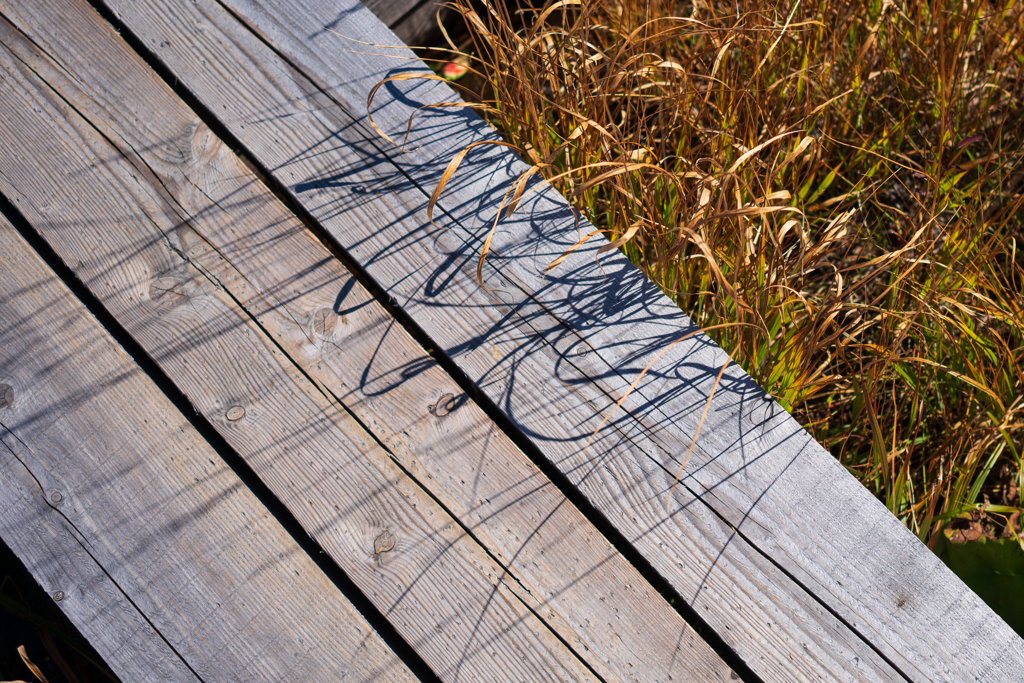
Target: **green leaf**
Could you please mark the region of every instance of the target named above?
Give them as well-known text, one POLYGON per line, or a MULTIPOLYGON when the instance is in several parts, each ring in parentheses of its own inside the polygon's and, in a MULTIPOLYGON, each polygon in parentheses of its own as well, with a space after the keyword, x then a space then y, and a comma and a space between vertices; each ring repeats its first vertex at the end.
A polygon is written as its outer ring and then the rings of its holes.
POLYGON ((980 490, 1003 451, 1005 446, 1005 442, 1001 442, 993 451, 981 472, 972 484, 967 496, 966 502, 974 504, 980 492, 980 490))
POLYGON ((834 181, 837 174, 838 167, 833 169, 832 169, 813 194, 807 201, 808 204, 814 203, 828 188, 832 183, 834 181))

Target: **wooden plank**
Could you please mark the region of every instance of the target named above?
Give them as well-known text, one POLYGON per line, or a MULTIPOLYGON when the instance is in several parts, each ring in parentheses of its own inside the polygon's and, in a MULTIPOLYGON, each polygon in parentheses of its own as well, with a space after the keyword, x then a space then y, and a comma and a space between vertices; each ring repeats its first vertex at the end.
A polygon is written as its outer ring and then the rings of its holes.
MULTIPOLYGON (((455 19, 458 15, 442 3, 435 0, 426 0, 388 26, 404 44, 414 46, 435 47, 439 45, 446 45, 438 24, 439 19, 450 33, 455 33, 453 23, 462 19, 455 19)), ((457 39, 457 34, 450 36, 457 39)))
MULTIPOLYGON (((413 11, 421 4, 422 0, 366 0, 362 4, 378 18, 386 26, 391 27, 400 19, 411 11, 413 11)), ((338 19, 342 18, 344 12, 338 14, 338 19)))
POLYGON ((348 601, 138 367, 18 235, 4 217, 0 218, 0 381, 12 391, 0 412, 0 533, 52 596, 60 592, 59 605, 123 680, 415 680, 348 601))
MULTIPOLYGON (((388 45, 435 46, 444 44, 438 21, 439 17, 449 31, 453 29, 452 22, 457 14, 438 0, 366 0, 363 4, 368 9, 399 38, 399 42, 393 42, 388 45)), ((333 21, 325 25, 321 30, 331 29, 345 16, 345 11, 341 11, 333 21)))
MULTIPOLYGON (((763 676, 783 680, 819 678, 825 672, 850 679, 888 679, 896 675, 842 624, 804 594, 800 588, 705 509, 663 523, 656 515, 664 516, 664 504, 657 501, 658 489, 646 482, 628 484, 646 463, 620 451, 628 476, 597 482, 595 500, 626 483, 623 495, 637 500, 626 508, 605 506, 620 526, 676 585, 713 624, 731 645, 756 664, 763 676), (779 658, 779 651, 793 654, 779 658), (673 531, 659 536, 662 528, 673 531)), ((208 25, 191 7, 173 7, 162 24, 162 31, 149 27, 155 45, 170 44, 175 25, 200 25, 218 49, 204 52, 201 45, 178 44, 172 55, 180 58, 174 76, 200 90, 235 127, 236 133, 254 136, 261 146, 256 150, 280 164, 279 177, 288 182, 314 177, 322 185, 347 184, 354 188, 351 207, 329 197, 330 206, 314 208, 341 232, 367 240, 393 240, 396 245, 406 237, 399 210, 390 216, 373 215, 385 205, 364 212, 360 208, 378 180, 347 163, 345 179, 340 178, 333 135, 352 124, 328 118, 335 112, 330 101, 316 101, 316 91, 271 59, 257 41, 226 24, 216 25, 216 9, 204 8, 213 17, 208 25), (276 75, 274 79, 260 78, 236 84, 237 75, 257 73, 261 68, 276 75), (270 81, 272 91, 264 102, 251 101, 270 81), (240 46, 241 58, 223 49, 223 45, 240 46), (233 74, 232 82, 217 81, 217 73, 233 74), (280 120, 294 122, 294 127, 280 129, 280 120), (216 70, 205 68, 208 63, 218 63, 216 70), (330 149, 318 145, 331 140, 330 149), (264 113, 275 111, 273 121, 264 113), (295 156, 294 149, 309 151, 295 156)), ((555 425, 542 426, 551 435, 544 447, 556 454, 566 448, 569 458, 582 440, 565 439, 595 417, 593 404, 583 401, 562 408, 555 425)), ((499 339, 502 348, 530 352, 530 333, 493 320, 494 335, 506 335, 507 343, 499 339)), ((454 279, 446 280, 447 289, 436 293, 458 304, 463 284, 454 279)), ((553 381, 550 372, 536 383, 536 392, 558 395, 565 388, 545 386, 553 381)), ((394 268, 408 267, 406 278, 423 283, 422 265, 406 262, 394 268)), ((459 310, 459 318, 506 313, 490 308, 484 311, 459 310)), ((418 195, 419 207, 407 210, 422 216, 423 197, 418 195)), ((367 147, 366 163, 380 163, 367 147)), ((499 349, 487 343, 482 350, 490 356, 499 349)), ((621 464, 609 460, 607 471, 621 464)))
MULTIPOLYGON (((701 612, 719 620, 724 637, 737 649, 762 662, 761 668, 782 680, 791 675, 792 669, 809 678, 821 675, 815 672, 848 670, 857 678, 892 678, 891 670, 857 640, 851 638, 845 627, 805 596, 785 575, 750 548, 714 516, 700 511, 683 522, 683 535, 669 539, 674 556, 666 562, 663 557, 661 571, 683 575, 680 585, 701 612), (777 661, 772 654, 781 647, 800 654, 791 661, 777 661), (793 596, 806 602, 802 612, 792 613, 793 596), (742 623, 757 636, 750 639, 735 625, 742 623), (679 572, 677 564, 687 569, 679 572)), ((330 103, 309 105, 301 88, 285 92, 278 98, 284 102, 229 102, 228 110, 242 113, 239 129, 259 129, 259 122, 267 117, 262 113, 250 120, 254 112, 279 111, 280 115, 296 121, 297 132, 311 131, 328 139, 333 134, 316 115, 330 109, 330 103), (292 110, 288 102, 303 102, 292 110)), ((274 67, 268 56, 260 53, 260 45, 243 34, 222 35, 190 14, 170 18, 167 25, 200 25, 215 45, 242 45, 245 50, 256 55, 251 62, 221 64, 213 73, 246 74, 269 68, 277 88, 288 86, 285 67, 274 67)), ((593 406, 582 401, 562 414, 561 434, 553 434, 551 443, 555 448, 579 446, 558 442, 593 417, 593 406)), ((223 47, 209 53, 188 44, 179 46, 182 51, 196 56, 195 78, 203 80, 210 71, 197 65, 225 59, 223 47)), ((643 538, 648 520, 642 517, 625 518, 630 538, 643 538)), ((387 231, 386 217, 352 214, 347 218, 387 231)), ((288 157, 290 144, 281 142, 280 132, 272 131, 267 143, 288 157)), ((258 93, 268 79, 258 79, 258 84, 246 83, 239 93, 258 93)), ((633 489, 625 494, 652 500, 657 496, 649 490, 633 489)), ((212 94, 224 89, 231 90, 231 85, 213 80, 206 86, 212 94)), ((323 151, 310 147, 309 159, 321 158, 323 151)), ((353 168, 351 183, 359 188, 359 171, 353 168)), ((520 331, 504 327, 513 341, 520 331)), ((339 229, 359 231, 363 228, 345 224, 339 229)), ((648 505, 663 514, 662 504, 648 505)), ((656 544, 653 557, 664 551, 656 544)))
MULTIPOLYGON (((198 681, 194 673, 137 609, 89 553, 86 545, 57 511, 46 503, 45 493, 8 444, 17 447, 17 443, 6 431, 0 438, 4 442, 0 449, 0 534, 37 580, 52 595, 66 596, 67 604, 62 605, 64 612, 104 658, 111 669, 126 680, 198 681)), ((17 455, 24 455, 24 448, 18 448, 17 455)))
POLYGON ((509 578, 538 599, 541 616, 565 641, 582 645, 575 647, 595 670, 611 678, 706 679, 727 675, 725 667, 679 616, 479 410, 459 396, 457 409, 440 417, 425 409, 447 394, 454 400, 460 390, 317 241, 201 126, 190 132, 193 154, 166 154, 167 141, 194 127, 194 115, 94 13, 83 12, 70 24, 41 6, 30 14, 5 11, 32 29, 33 43, 59 57, 73 79, 13 31, 0 29, 0 40, 111 139, 124 139, 129 157, 133 149, 180 206, 195 218, 190 225, 209 248, 193 247, 187 255, 200 269, 216 278, 233 299, 250 312, 290 360, 350 409, 448 511, 471 526, 473 534, 499 561, 509 578))
MULTIPOLYGON (((303 203, 558 466, 562 468, 678 589, 699 604, 705 581, 727 558, 737 566, 722 573, 724 594, 742 594, 743 574, 764 560, 791 582, 765 601, 797 615, 793 638, 761 633, 770 620, 763 611, 757 619, 708 604, 709 620, 762 676, 804 677, 818 665, 835 677, 859 677, 860 655, 873 649, 895 664, 900 675, 912 679, 1001 676, 1020 669, 1020 639, 809 437, 739 370, 728 372, 670 515, 665 515, 666 493, 692 437, 710 385, 726 357, 704 336, 668 351, 589 454, 581 449, 597 420, 572 420, 575 405, 603 411, 658 351, 692 325, 629 264, 615 255, 594 266, 595 245, 581 250, 556 275, 540 276, 541 269, 576 238, 564 201, 538 192, 517 218, 503 223, 492 250, 489 293, 471 284, 474 255, 508 183, 525 165, 504 154, 483 152, 466 164, 442 202, 446 231, 429 230, 423 209, 434 182, 456 148, 492 135, 470 112, 426 112, 406 154, 387 149, 371 134, 362 114, 367 91, 386 75, 409 68, 407 52, 395 51, 396 61, 359 53, 337 33, 315 34, 339 6, 314 0, 225 2, 253 33, 282 53, 309 81, 290 75, 270 83, 227 81, 200 69, 200 60, 226 61, 194 45, 171 44, 177 8, 108 0, 130 28, 303 203), (720 551, 682 562, 697 507, 724 519, 736 530, 720 551), (804 653, 804 642, 819 661, 797 675, 786 669, 804 653), (265 89, 270 119, 252 108, 253 88, 265 89), (354 158, 371 167, 372 177, 349 169, 354 158), (359 207, 369 193, 377 198, 373 212, 359 207), (453 325, 452 307, 458 307, 460 324, 453 325)), ((422 104, 455 97, 444 87, 406 81, 383 89, 374 115, 391 132, 404 129, 407 116, 422 104)), ((369 42, 390 45, 389 33, 359 7, 352 6, 334 31, 369 42)), ((215 10, 199 5, 196 18, 182 10, 178 18, 215 26, 215 10)), ((258 50, 224 26, 216 30, 250 52, 258 50)))
MULTIPOLYGON (((593 680, 593 675, 537 617, 528 597, 442 507, 419 488, 344 409, 289 363, 252 317, 189 255, 208 249, 188 226, 189 219, 142 163, 133 165, 5 49, 0 52, 0 186, 67 263, 188 396, 198 410, 220 433, 442 678, 452 680, 593 680)), ((181 152, 180 139, 168 141, 171 152, 181 152)))

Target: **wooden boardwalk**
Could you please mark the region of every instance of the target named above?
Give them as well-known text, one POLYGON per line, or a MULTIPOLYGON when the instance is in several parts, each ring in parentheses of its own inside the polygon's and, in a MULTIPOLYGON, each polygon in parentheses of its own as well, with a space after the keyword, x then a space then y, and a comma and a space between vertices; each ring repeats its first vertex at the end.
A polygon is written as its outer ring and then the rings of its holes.
MULTIPOLYGON (((500 147, 477 148, 445 191, 430 225, 427 200, 454 152, 495 134, 467 109, 422 110, 405 153, 376 135, 366 119, 366 94, 382 78, 421 66, 406 49, 366 47, 398 44, 397 38, 356 0, 0 0, 0 534, 122 680, 495 681, 1024 681, 1024 642, 735 365, 727 367, 681 482, 672 486, 726 355, 702 334, 660 352, 693 324, 617 252, 595 261, 596 246, 582 248, 550 275, 542 268, 577 238, 566 202, 551 192, 537 192, 496 234, 481 288, 476 281, 477 254, 508 184, 526 166, 500 147), (617 412, 611 408, 651 361, 651 368, 617 412)), ((406 80, 385 85, 373 103, 374 122, 398 136, 417 107, 456 98, 442 83, 406 80)))

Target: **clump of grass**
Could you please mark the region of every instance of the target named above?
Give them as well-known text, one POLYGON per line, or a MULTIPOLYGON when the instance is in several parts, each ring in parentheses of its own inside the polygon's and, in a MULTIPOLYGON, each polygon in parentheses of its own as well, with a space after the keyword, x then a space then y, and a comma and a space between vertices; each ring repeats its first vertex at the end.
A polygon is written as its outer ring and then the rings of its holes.
POLYGON ((451 7, 466 20, 468 43, 450 48, 470 57, 479 97, 491 121, 514 147, 702 326, 713 327, 715 339, 921 538, 934 541, 944 522, 994 501, 994 512, 1010 513, 1024 506, 1022 499, 989 501, 986 480, 996 466, 1008 463, 1024 485, 1024 296, 1024 5, 1013 0, 735 0, 554 2, 513 12, 505 5, 455 0, 451 7))

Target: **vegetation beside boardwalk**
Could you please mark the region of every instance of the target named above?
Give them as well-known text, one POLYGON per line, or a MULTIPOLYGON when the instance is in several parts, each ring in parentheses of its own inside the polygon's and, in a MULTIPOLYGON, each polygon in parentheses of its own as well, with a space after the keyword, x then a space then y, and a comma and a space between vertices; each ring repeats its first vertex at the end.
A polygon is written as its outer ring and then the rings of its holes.
POLYGON ((510 143, 701 325, 905 523, 933 546, 946 522, 979 511, 998 520, 996 535, 1017 536, 1024 493, 1024 6, 1017 0, 690 0, 685 3, 631 0, 563 1, 530 8, 456 0, 452 6, 464 19, 469 38, 449 48, 469 58, 470 74, 464 82, 487 107, 485 114, 510 143))
POLYGON ((68 619, 52 596, 45 592, 15 553, 0 539, 0 679, 14 683, 23 682, 70 681, 119 683, 119 679, 103 663, 102 659, 68 619))

